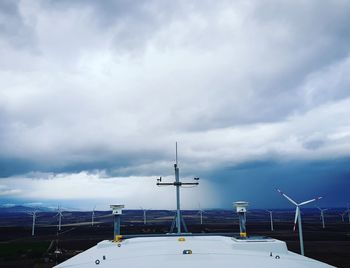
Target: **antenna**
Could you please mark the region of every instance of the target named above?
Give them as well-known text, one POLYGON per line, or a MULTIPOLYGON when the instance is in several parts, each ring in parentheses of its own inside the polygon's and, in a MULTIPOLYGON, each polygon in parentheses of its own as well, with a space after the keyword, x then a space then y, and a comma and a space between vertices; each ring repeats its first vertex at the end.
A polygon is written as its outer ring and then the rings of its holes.
POLYGON ((178 165, 178 158, 177 145, 177 141, 176 144, 176 159, 175 157, 176 161, 176 165, 178 165))
POLYGON ((301 212, 300 207, 304 205, 318 200, 322 198, 323 197, 317 197, 310 200, 299 203, 298 203, 281 191, 282 190, 277 189, 278 192, 283 196, 290 202, 294 205, 296 206, 295 218, 294 223, 293 232, 294 230, 295 232, 297 220, 298 222, 298 226, 300 245, 301 255, 305 256, 304 252, 303 235, 302 231, 301 212))
MULTIPOLYGON (((176 202, 177 206, 176 215, 172 224, 170 232, 173 232, 174 224, 176 222, 177 234, 181 234, 181 222, 183 226, 186 233, 187 231, 188 233, 187 227, 185 223, 181 214, 180 203, 180 187, 185 186, 196 186, 200 184, 197 182, 190 183, 188 182, 181 182, 179 176, 178 158, 177 151, 177 143, 176 141, 175 152, 175 162, 174 166, 175 172, 175 181, 172 183, 163 183, 161 182, 161 178, 157 180, 157 186, 175 186, 176 188, 176 202)), ((200 178, 195 178, 196 182, 200 178)))

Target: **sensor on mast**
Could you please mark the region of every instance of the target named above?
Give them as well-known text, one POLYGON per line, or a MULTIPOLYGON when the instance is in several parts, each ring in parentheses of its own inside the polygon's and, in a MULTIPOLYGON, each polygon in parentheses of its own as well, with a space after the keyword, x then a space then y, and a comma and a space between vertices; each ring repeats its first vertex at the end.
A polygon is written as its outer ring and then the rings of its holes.
MULTIPOLYGON (((170 230, 171 234, 173 231, 175 223, 176 224, 177 234, 181 234, 181 224, 183 225, 185 233, 186 232, 188 232, 187 227, 181 214, 180 203, 180 187, 183 186, 196 186, 200 184, 197 182, 181 182, 179 176, 178 158, 177 149, 177 141, 175 151, 176 151, 174 168, 175 172, 175 181, 172 183, 166 183, 161 182, 161 176, 157 181, 157 186, 175 186, 176 188, 176 198, 177 208, 175 217, 170 230)), ((193 179, 197 181, 199 180, 198 176, 197 178, 193 179)))

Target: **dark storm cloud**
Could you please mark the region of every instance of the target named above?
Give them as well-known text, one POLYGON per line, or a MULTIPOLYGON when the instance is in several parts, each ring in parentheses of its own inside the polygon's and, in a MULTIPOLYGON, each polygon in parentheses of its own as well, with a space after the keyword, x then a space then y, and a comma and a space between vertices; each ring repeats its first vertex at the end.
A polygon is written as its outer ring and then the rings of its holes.
POLYGON ((227 197, 225 202, 229 204, 233 197, 237 200, 251 200, 252 207, 259 207, 284 208, 290 205, 282 199, 275 189, 277 188, 282 189, 298 202, 310 199, 316 196, 322 196, 324 203, 328 206, 340 207, 344 206, 348 198, 348 191, 350 184, 349 180, 350 170, 350 158, 344 158, 340 159, 323 161, 290 161, 286 162, 266 161, 258 161, 246 163, 232 168, 228 168, 215 171, 210 175, 217 178, 217 183, 221 183, 223 191, 222 195, 227 197))

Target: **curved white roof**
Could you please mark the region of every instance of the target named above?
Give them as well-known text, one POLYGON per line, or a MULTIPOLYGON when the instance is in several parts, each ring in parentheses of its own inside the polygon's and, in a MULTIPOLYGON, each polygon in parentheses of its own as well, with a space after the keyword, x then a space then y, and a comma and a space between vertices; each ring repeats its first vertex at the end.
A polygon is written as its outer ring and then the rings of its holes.
POLYGON ((83 268, 94 267, 122 267, 129 268, 146 267, 188 268, 199 267, 203 268, 230 267, 281 267, 285 268, 318 267, 333 267, 331 266, 309 258, 288 251, 285 242, 273 239, 251 239, 243 240, 222 236, 187 236, 183 237, 173 236, 167 237, 140 237, 127 239, 121 242, 103 241, 86 251, 56 266, 57 268, 70 267, 79 267, 83 268))

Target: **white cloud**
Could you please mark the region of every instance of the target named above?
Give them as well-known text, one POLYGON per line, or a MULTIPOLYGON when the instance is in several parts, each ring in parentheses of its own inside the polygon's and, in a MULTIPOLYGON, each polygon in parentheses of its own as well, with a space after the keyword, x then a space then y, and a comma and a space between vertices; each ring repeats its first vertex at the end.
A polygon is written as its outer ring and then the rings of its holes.
MULTIPOLYGON (((18 177, 13 177, 1 180, 3 187, 15 187, 19 189, 20 194, 19 198, 26 200, 41 200, 49 203, 62 202, 75 202, 77 206, 85 209, 97 204, 99 208, 107 208, 109 204, 125 204, 128 209, 141 207, 157 209, 173 209, 176 207, 175 198, 175 187, 156 187, 156 176, 142 177, 115 177, 107 178, 103 172, 90 173, 84 172, 79 173, 67 174, 63 173, 59 174, 31 174, 18 177)), ((197 208, 199 201, 203 207, 214 207, 220 204, 220 199, 211 184, 208 180, 201 180, 200 186, 189 189, 182 189, 181 194, 182 208, 197 208)), ((173 177, 163 177, 163 181, 173 181, 173 177)), ((191 178, 184 178, 185 182, 187 180, 191 181, 191 178)))
POLYGON ((11 185, 7 186, 6 184, 1 184, 0 187, 0 196, 4 196, 5 197, 9 196, 13 197, 11 196, 16 196, 21 193, 21 190, 19 189, 14 189, 11 185))
POLYGON ((218 1, 210 4, 179 2, 168 8, 161 1, 133 2, 121 7, 118 2, 35 2, 21 1, 10 25, 18 25, 18 32, 8 31, 1 35, 0 96, 0 155, 2 159, 18 159, 30 161, 47 170, 87 164, 93 169, 99 169, 96 163, 115 163, 114 171, 125 174, 147 175, 165 171, 173 158, 173 144, 177 139, 180 143, 180 156, 185 172, 193 173, 200 168, 210 169, 262 158, 275 158, 279 159, 302 158, 315 159, 349 155, 349 91, 349 43, 346 26, 350 17, 348 3, 342 2, 274 3, 218 1), (30 40, 27 45, 20 48, 11 42, 12 32, 17 41, 30 40))

